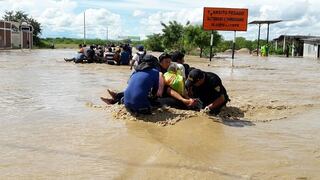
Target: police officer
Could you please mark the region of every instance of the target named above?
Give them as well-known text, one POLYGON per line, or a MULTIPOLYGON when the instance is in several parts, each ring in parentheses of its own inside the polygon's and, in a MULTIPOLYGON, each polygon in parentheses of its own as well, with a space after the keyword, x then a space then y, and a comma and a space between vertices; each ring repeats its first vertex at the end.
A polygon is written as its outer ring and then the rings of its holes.
POLYGON ((214 73, 201 71, 200 69, 194 69, 192 70, 191 70, 186 81, 186 87, 188 91, 189 96, 193 98, 198 98, 202 101, 203 105, 203 108, 208 112, 212 114, 218 114, 220 111, 222 107, 226 105, 228 101, 230 101, 225 88, 222 84, 220 77, 214 73))

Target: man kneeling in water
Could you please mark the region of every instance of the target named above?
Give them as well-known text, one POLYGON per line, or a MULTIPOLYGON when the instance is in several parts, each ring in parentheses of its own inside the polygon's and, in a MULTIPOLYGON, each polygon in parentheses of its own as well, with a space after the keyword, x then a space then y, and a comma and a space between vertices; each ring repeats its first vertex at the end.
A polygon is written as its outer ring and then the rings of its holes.
POLYGON ((217 114, 220 112, 221 108, 225 106, 230 99, 229 98, 227 92, 225 88, 222 84, 222 82, 219 76, 213 73, 201 71, 200 69, 194 69, 189 73, 188 78, 186 81, 186 88, 187 86, 189 96, 195 98, 199 98, 203 103, 203 108, 208 112, 212 114, 217 114))
POLYGON ((136 68, 135 72, 131 76, 129 80, 128 85, 124 93, 115 93, 109 90, 108 91, 112 97, 112 99, 101 98, 105 103, 111 104, 118 101, 124 104, 127 110, 134 113, 143 114, 151 114, 151 105, 152 97, 155 97, 158 91, 159 85, 159 77, 158 62, 157 58, 151 55, 145 55, 141 63, 136 68), (123 100, 119 100, 123 95, 123 100))
MULTIPOLYGON (((159 74, 159 84, 162 83, 163 83, 163 74, 167 72, 167 70, 170 65, 171 61, 171 57, 169 54, 165 53, 164 53, 159 56, 159 62, 158 66, 160 70, 161 74, 159 74)), ((101 97, 101 100, 108 104, 113 104, 120 103, 121 98, 123 98, 124 94, 124 92, 116 92, 109 89, 107 90, 111 97, 112 98, 107 98, 101 97)), ((159 92, 159 96, 162 96, 162 90, 160 86, 159 92)), ((145 53, 146 52, 142 51, 139 53, 142 55, 141 53, 145 53)), ((145 55, 141 56, 142 57, 146 56, 145 55)), ((137 64, 136 66, 138 66, 138 61, 137 64)), ((141 51, 141 48, 140 49, 141 51)))

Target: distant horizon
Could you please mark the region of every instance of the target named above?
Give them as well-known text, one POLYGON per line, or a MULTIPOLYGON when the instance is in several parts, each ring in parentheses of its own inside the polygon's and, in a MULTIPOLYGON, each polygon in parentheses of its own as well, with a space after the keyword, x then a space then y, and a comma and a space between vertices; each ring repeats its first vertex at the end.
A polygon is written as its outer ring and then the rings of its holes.
MULTIPOLYGON (((218 7, 245 8, 249 9, 249 17, 248 22, 255 20, 291 20, 270 25, 270 40, 282 35, 304 35, 319 36, 320 18, 320 2, 313 0, 287 0, 279 2, 278 0, 271 0, 264 2, 249 0, 245 2, 233 2, 230 0, 218 0, 214 2, 207 0, 200 1, 166 0, 153 0, 149 1, 137 0, 111 0, 107 1, 97 0, 88 1, 82 0, 78 1, 72 0, 27 0, 23 1, 15 0, 6 1, 0 0, 0 17, 2 18, 5 11, 18 10, 23 11, 41 23, 42 27, 42 33, 41 38, 54 38, 58 37, 75 38, 81 39, 83 36, 83 27, 84 11, 86 18, 86 32, 87 39, 106 39, 108 33, 108 39, 117 40, 117 36, 138 36, 143 40, 148 35, 155 33, 161 33, 162 26, 160 22, 167 23, 174 20, 182 24, 190 21, 191 24, 202 24, 203 7, 218 7)), ((243 37, 249 40, 253 40, 257 39, 258 29, 258 25, 248 25, 248 32, 237 32, 237 37, 243 37)), ((219 31, 225 40, 231 40, 233 37, 233 32, 229 32, 219 31)), ((266 25, 261 27, 261 39, 266 39, 266 25)))

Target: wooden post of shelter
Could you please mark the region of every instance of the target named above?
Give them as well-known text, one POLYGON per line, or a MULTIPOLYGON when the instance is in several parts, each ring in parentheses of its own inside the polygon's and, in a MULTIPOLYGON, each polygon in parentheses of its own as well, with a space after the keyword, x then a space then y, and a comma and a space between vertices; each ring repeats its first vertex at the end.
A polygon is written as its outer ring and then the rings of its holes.
MULTIPOLYGON (((262 24, 267 24, 267 43, 269 43, 269 32, 270 24, 274 24, 283 21, 281 20, 256 20, 258 21, 253 21, 248 24, 258 24, 259 26, 258 35, 257 50, 257 56, 259 55, 260 43, 259 45, 260 41, 260 29, 262 24)), ((269 50, 268 51, 269 47, 268 46, 266 56, 268 56, 269 50)))

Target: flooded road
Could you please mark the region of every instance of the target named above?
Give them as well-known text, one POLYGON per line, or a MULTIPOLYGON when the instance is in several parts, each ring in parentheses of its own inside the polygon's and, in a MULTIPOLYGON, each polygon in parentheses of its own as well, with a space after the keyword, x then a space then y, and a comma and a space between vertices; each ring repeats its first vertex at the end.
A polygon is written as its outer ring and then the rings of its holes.
POLYGON ((91 104, 101 107, 105 107, 99 96, 106 96, 106 88, 122 91, 125 87, 130 73, 128 66, 114 66, 102 64, 76 64, 64 62, 63 57, 73 57, 74 50, 35 50, 31 51, 0 51, 0 176, 7 179, 129 179, 320 179, 320 110, 320 64, 318 60, 297 58, 260 58, 248 56, 236 57, 234 69, 230 67, 230 58, 218 58, 211 62, 193 57, 186 57, 186 61, 192 66, 217 73, 222 79, 231 99, 229 106, 241 110, 244 116, 237 120, 218 121, 205 116, 197 116, 183 120, 175 124, 163 127, 153 123, 114 119, 108 108, 94 108, 91 104))

